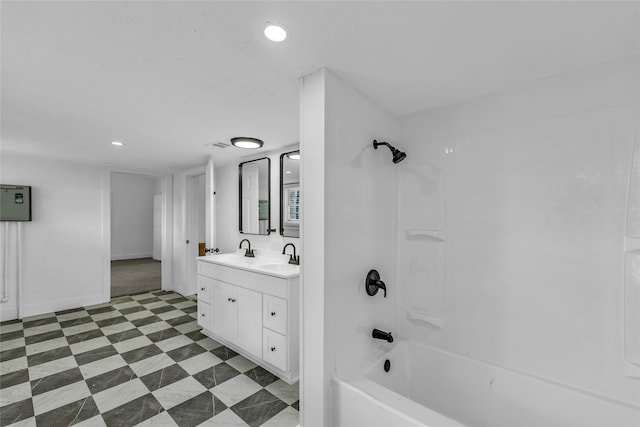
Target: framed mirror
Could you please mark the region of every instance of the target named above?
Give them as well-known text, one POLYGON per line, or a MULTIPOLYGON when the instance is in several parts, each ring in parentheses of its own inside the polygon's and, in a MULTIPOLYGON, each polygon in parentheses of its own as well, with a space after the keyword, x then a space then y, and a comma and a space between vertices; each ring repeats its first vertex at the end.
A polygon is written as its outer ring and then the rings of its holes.
POLYGON ((239 232, 245 234, 253 234, 266 235, 270 234, 271 225, 270 218, 270 159, 267 157, 241 163, 239 165, 239 232))
POLYGON ((300 173, 300 150, 284 153, 280 157, 280 234, 285 237, 300 237, 301 208, 300 173))

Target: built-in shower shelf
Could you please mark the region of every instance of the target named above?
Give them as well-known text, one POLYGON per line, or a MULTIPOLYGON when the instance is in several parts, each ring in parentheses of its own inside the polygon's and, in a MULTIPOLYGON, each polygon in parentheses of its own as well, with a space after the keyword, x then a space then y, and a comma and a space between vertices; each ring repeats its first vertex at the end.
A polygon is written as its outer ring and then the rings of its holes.
POLYGON ((406 240, 417 241, 445 242, 444 232, 440 230, 431 230, 413 229, 405 230, 405 236, 406 240))
POLYGON ((442 328, 444 325, 444 316, 435 316, 418 310, 412 309, 407 309, 406 311, 408 319, 422 321, 437 327, 442 328))

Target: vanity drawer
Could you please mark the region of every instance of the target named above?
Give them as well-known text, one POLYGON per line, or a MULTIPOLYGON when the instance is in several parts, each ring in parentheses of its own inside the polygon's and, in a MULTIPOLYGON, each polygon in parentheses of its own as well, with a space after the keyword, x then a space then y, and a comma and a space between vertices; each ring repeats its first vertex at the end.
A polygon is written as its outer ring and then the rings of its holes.
POLYGON ((265 294, 263 297, 263 326, 284 335, 287 335, 287 301, 284 299, 265 294))
POLYGON ((207 303, 202 301, 198 301, 197 308, 197 315, 198 325, 205 329, 210 330, 212 329, 213 322, 212 315, 211 305, 207 303))
POLYGON ((213 285, 212 279, 203 276, 197 275, 197 293, 198 301, 202 301, 210 304, 212 300, 211 300, 213 285))
POLYGON ((265 328, 263 330, 263 360, 284 371, 288 370, 287 345, 287 340, 285 336, 265 328))

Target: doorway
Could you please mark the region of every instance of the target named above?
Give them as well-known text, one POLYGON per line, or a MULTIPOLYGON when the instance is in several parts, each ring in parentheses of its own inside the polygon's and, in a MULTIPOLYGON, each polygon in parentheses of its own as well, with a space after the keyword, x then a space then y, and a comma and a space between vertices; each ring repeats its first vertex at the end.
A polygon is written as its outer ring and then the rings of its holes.
POLYGON ((110 297, 114 297, 158 290, 162 289, 162 215, 163 187, 162 178, 158 177, 131 173, 111 172, 111 201, 110 205, 111 229, 111 278, 110 297))
POLYGON ((188 288, 190 293, 195 293, 196 286, 197 266, 196 257, 205 255, 204 251, 206 246, 206 175, 204 171, 203 172, 187 176, 187 237, 187 243, 186 260, 188 288))

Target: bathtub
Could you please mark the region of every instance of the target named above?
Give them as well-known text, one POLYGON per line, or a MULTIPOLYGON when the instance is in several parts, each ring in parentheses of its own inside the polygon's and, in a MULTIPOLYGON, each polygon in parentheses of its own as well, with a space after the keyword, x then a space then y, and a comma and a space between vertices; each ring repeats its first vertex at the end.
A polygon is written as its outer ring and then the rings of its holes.
POLYGON ((368 368, 363 376, 347 379, 333 378, 333 427, 425 427, 562 427, 575 426, 612 427, 616 426, 635 427, 640 426, 640 406, 617 401, 567 386, 413 342, 400 342, 368 368), (385 360, 390 360, 389 372, 384 371, 385 360))

